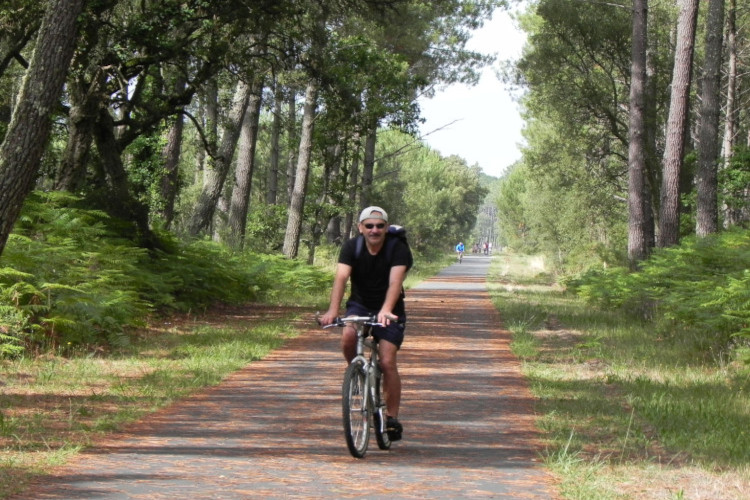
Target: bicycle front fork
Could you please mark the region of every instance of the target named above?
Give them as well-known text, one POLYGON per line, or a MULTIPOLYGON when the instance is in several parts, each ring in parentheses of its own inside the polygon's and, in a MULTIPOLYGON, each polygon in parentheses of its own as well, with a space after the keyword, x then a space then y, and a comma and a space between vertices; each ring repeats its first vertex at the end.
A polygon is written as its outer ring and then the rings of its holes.
POLYGON ((377 366, 372 366, 370 373, 370 378, 369 382, 371 409, 374 417, 377 416, 377 419, 373 419, 373 423, 378 425, 380 427, 379 432, 385 432, 386 420, 386 408, 385 401, 380 398, 381 395, 378 390, 382 381, 382 373, 377 366))

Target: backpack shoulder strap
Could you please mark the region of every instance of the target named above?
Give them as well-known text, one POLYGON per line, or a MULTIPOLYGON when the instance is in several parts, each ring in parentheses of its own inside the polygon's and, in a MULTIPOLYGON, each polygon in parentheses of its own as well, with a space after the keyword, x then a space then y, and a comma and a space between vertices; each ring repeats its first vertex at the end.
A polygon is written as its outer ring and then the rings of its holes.
POLYGON ((362 252, 364 245, 364 237, 360 234, 357 238, 355 246, 355 254, 354 252, 355 259, 358 259, 362 253, 362 252))

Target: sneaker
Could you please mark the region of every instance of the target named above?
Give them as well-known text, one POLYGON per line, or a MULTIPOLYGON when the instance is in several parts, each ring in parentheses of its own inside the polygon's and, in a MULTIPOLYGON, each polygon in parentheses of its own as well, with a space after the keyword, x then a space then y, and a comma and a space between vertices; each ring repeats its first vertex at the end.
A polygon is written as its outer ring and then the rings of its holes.
POLYGON ((388 436, 391 441, 397 441, 402 438, 402 434, 403 428, 396 418, 388 416, 386 422, 386 429, 388 436))

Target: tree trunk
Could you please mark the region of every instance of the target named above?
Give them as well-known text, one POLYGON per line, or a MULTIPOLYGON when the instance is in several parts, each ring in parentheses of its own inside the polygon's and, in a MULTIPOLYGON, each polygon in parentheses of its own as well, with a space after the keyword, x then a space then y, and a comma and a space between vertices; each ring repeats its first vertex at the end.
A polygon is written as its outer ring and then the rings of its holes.
POLYGON ((218 133, 219 121, 218 86, 216 78, 211 78, 207 83, 202 98, 202 120, 206 141, 206 145, 198 150, 196 174, 195 183, 204 184, 206 165, 208 158, 217 155, 219 131, 218 133))
POLYGON ((736 131, 736 98, 737 80, 738 76, 737 71, 737 43, 736 14, 736 4, 735 0, 729 0, 729 5, 727 15, 727 55, 728 59, 727 70, 727 94, 725 106, 725 126, 722 150, 725 165, 729 165, 732 157, 736 131))
POLYGON ((369 125, 366 134, 363 165, 362 180, 360 195, 360 210, 372 204, 371 195, 373 181, 375 161, 376 140, 377 136, 378 120, 373 120, 369 125))
POLYGON ((280 143, 282 120, 282 108, 283 94, 281 84, 276 80, 274 92, 273 115, 270 136, 270 152, 269 165, 266 178, 266 204, 271 205, 275 205, 278 200, 278 183, 280 159, 280 143))
POLYGON ((647 47, 646 56, 646 98, 645 102, 646 136, 646 166, 644 190, 645 215, 646 219, 644 224, 646 241, 645 246, 650 251, 656 245, 656 221, 658 214, 661 167, 661 157, 657 149, 657 131, 659 124, 657 105, 657 72, 655 59, 647 47))
POLYGON ((296 125, 296 93, 294 89, 290 88, 287 103, 288 107, 287 122, 286 126, 287 132, 287 205, 291 204, 292 195, 295 184, 295 173, 297 161, 297 148, 300 144, 297 142, 296 125))
POLYGON ((630 102, 629 117, 628 185, 628 207, 629 211, 628 228, 628 256, 631 268, 635 269, 640 261, 644 260, 648 255, 647 234, 648 205, 644 199, 648 194, 646 187, 646 138, 645 101, 647 80, 646 63, 647 31, 647 19, 648 5, 647 0, 634 0, 633 5, 630 102))
MULTIPOLYGON (((179 187, 179 165, 184 127, 184 118, 182 114, 178 114, 174 119, 168 133, 166 143, 162 151, 162 158, 164 166, 160 184, 161 199, 163 204, 160 211, 166 228, 170 227, 174 217, 174 205, 179 187)), ((174 83, 175 93, 181 93, 184 89, 186 85, 185 79, 181 76, 176 76, 174 83)))
POLYGON ((305 100, 297 164, 294 187, 290 201, 287 225, 282 253, 288 258, 297 258, 303 219, 303 214, 313 141, 313 133, 318 89, 316 81, 310 80, 307 86, 305 100))
POLYGON ((181 115, 177 115, 174 120, 168 134, 166 143, 162 152, 162 156, 164 164, 164 172, 161 179, 160 186, 161 195, 163 206, 161 210, 161 215, 164 221, 165 227, 169 228, 174 218, 174 206, 179 186, 179 164, 184 126, 184 117, 181 115))
POLYGON ((86 169, 92 145, 94 129, 99 113, 99 109, 102 105, 102 94, 99 90, 105 83, 104 75, 101 71, 94 81, 90 82, 76 79, 68 82, 68 91, 71 103, 68 120, 68 139, 65 151, 52 188, 56 190, 76 191, 81 188, 85 181, 86 169))
POLYGON ((698 0, 681 0, 678 20, 675 59, 671 89, 670 105, 666 136, 661 194, 658 246, 666 247, 678 244, 680 237, 680 175, 683 163, 683 155, 685 147, 685 138, 686 122, 688 118, 689 94, 692 75, 692 66, 698 9, 698 0))
POLYGON ((101 162, 110 183, 110 196, 105 200, 107 212, 123 220, 133 223, 135 232, 131 237, 140 245, 149 248, 154 248, 155 240, 149 226, 148 215, 148 207, 133 197, 130 191, 128 176, 123 164, 121 152, 116 139, 114 120, 107 108, 101 107, 99 111, 99 116, 94 131, 94 137, 101 162))
MULTIPOLYGON (((730 165, 734 154, 735 138, 737 127, 737 92, 738 70, 737 61, 738 57, 737 50, 736 5, 735 0, 729 0, 727 15, 727 55, 728 59, 727 78, 727 94, 725 106, 725 125, 722 149, 722 155, 726 168, 730 165)), ((735 225, 739 220, 738 214, 732 207, 725 205, 723 209, 724 215, 724 227, 735 225)))
POLYGON ((243 121, 235 171, 234 185, 232 192, 229 210, 229 242, 231 247, 237 249, 243 249, 247 223, 247 219, 255 161, 255 155, 258 136, 261 102, 262 104, 263 79, 259 78, 253 85, 252 91, 249 99, 247 112, 243 121))
POLYGON ((36 174, 49 137, 52 113, 57 104, 74 50, 76 39, 76 20, 82 10, 83 0, 51 0, 45 12, 33 55, 23 81, 19 99, 0 148, 0 255, 2 253, 27 195, 31 191, 36 174))
POLYGON ((193 212, 189 226, 189 233, 194 236, 206 231, 210 228, 212 221, 229 169, 234 152, 236 147, 250 92, 250 86, 243 81, 239 81, 236 88, 232 106, 223 131, 221 143, 215 156, 210 157, 205 171, 203 187, 193 212))
POLYGON ((718 179, 720 91, 721 76, 722 46, 724 15, 724 0, 709 0, 706 30, 704 76, 701 97, 698 170, 696 179, 697 197, 696 234, 701 237, 718 232, 718 179))
MULTIPOLYGON (((354 140, 355 149, 352 162, 349 185, 350 186, 348 194, 349 206, 353 207, 357 207, 356 199, 358 191, 357 186, 359 178, 360 137, 356 134, 354 140)), ((354 215, 349 211, 345 217, 343 233, 346 239, 356 236, 356 226, 354 222, 354 215)))
MULTIPOLYGON (((326 166, 330 165, 330 168, 326 168, 325 193, 325 202, 333 206, 340 205, 339 201, 342 194, 333 192, 334 187, 339 185, 337 181, 341 174, 341 164, 344 155, 342 153, 345 149, 340 145, 348 140, 342 136, 338 143, 330 149, 330 157, 326 162, 326 166)), ((327 243, 341 243, 341 220, 340 215, 336 214, 328 219, 325 231, 327 243)))

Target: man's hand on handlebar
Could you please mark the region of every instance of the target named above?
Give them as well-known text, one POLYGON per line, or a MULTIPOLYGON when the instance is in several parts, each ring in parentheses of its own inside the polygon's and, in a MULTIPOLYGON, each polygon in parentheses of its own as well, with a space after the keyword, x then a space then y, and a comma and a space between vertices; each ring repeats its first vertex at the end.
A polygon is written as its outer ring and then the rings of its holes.
POLYGON ((337 312, 331 312, 330 310, 322 315, 316 317, 318 324, 322 326, 326 326, 332 324, 338 316, 337 312))
POLYGON ((392 312, 388 311, 381 310, 377 315, 377 321, 383 325, 386 326, 392 322, 398 320, 398 317, 393 314, 392 312))

